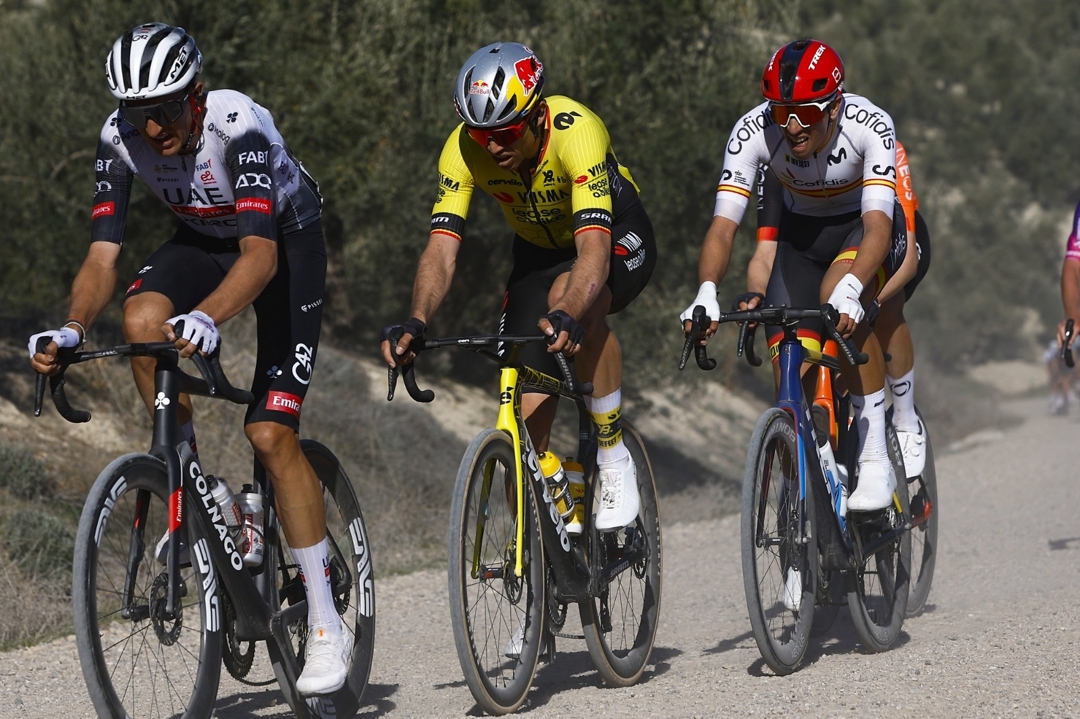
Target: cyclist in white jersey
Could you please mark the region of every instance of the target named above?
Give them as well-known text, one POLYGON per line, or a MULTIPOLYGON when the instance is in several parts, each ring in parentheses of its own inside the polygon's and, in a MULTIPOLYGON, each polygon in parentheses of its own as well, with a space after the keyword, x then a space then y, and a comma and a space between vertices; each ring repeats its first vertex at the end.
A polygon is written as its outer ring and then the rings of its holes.
MULTIPOLYGON (((812 306, 827 300, 841 313, 837 329, 871 357, 869 364, 842 369, 860 430, 859 482, 847 505, 850 511, 874 511, 889 505, 897 481, 886 451, 884 365, 880 346, 863 321, 865 309, 900 265, 906 252, 906 232, 902 210, 897 202, 895 129, 891 117, 864 97, 843 92, 844 68, 835 50, 817 40, 800 40, 779 48, 766 67, 761 82, 766 101, 741 117, 729 136, 711 225, 703 241, 699 262, 699 296, 680 317, 688 334, 691 330, 689 318, 695 306, 702 305, 713 320, 699 341, 704 344, 716 331, 719 308, 715 289, 726 273, 735 235, 757 181, 760 166, 770 165, 783 187, 784 209, 779 223, 777 255, 768 284, 767 303, 812 306)), ((808 345, 820 347, 821 323, 801 323, 798 336, 808 345)), ((778 328, 771 328, 770 347, 774 353, 780 338, 778 328)))
MULTIPOLYGON (((305 578, 311 632, 298 689, 302 694, 323 694, 339 690, 346 677, 351 641, 335 609, 329 578, 324 506, 319 480, 301 451, 298 435, 300 410, 309 383, 319 339, 326 267, 319 189, 286 147, 269 112, 238 91, 223 90, 207 93, 198 79, 202 59, 193 39, 181 28, 149 22, 118 37, 106 62, 107 80, 120 106, 106 121, 99 138, 90 249, 72 285, 68 318, 61 329, 38 333, 30 339, 31 363, 38 372, 55 375, 57 349, 82 345, 88 328, 113 297, 129 202, 136 176, 178 216, 175 236, 152 254, 128 287, 124 307, 124 335, 129 342, 175 341, 181 356, 214 351, 219 341, 217 326, 253 304, 258 318, 258 353, 244 431, 274 485, 276 508, 289 544, 305 578), (35 352, 38 338, 51 339, 44 352, 35 352)), ((133 377, 150 412, 154 404, 154 360, 132 359, 133 377)), ((183 395, 180 415, 186 437, 195 450, 190 398, 183 395)))

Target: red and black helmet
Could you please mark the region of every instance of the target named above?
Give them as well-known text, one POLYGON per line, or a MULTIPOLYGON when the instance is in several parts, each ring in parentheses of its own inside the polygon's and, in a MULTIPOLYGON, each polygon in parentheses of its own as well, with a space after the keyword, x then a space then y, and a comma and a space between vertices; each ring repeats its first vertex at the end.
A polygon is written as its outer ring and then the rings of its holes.
POLYGON ((773 56, 765 68, 761 81, 762 95, 772 103, 795 104, 821 101, 841 91, 844 79, 844 68, 841 58, 831 47, 817 40, 807 39, 793 42, 781 47, 773 56))

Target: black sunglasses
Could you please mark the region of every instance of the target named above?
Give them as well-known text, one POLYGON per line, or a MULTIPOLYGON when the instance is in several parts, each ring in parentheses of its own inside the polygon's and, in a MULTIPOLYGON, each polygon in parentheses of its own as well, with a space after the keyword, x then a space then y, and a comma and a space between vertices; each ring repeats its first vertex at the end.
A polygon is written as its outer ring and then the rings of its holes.
POLYGON ((165 127, 180 118, 183 113, 185 104, 188 100, 189 95, 177 100, 170 100, 155 104, 130 107, 120 103, 119 111, 123 119, 137 129, 145 129, 148 120, 152 120, 161 127, 165 127))

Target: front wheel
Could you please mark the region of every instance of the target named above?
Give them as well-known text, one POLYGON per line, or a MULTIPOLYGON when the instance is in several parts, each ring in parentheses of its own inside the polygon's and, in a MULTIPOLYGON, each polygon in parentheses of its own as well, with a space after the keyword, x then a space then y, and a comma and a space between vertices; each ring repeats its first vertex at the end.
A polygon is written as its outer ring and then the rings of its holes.
POLYGON ((545 600, 545 570, 536 501, 529 478, 524 479, 521 575, 515 571, 518 538, 517 489, 518 473, 512 439, 502 431, 489 428, 476 437, 467 449, 459 467, 451 505, 448 550, 448 582, 450 611, 457 653, 467 684, 480 707, 491 715, 514 712, 524 702, 534 678, 544 634, 545 600))
MULTIPOLYGON (((634 524, 618 532, 600 533, 590 524, 590 541, 598 543, 599 566, 592 571, 603 571, 609 568, 616 573, 608 579, 602 578, 599 596, 578 605, 584 636, 593 662, 606 683, 612 686, 629 686, 637 682, 642 675, 652 649, 657 629, 661 595, 662 567, 661 533, 656 489, 651 465, 640 435, 625 421, 622 425, 623 439, 636 466, 640 505, 639 514, 634 524), (624 560, 630 562, 628 566, 619 568, 624 560)), ((594 481, 591 506, 598 506, 600 497, 599 481, 594 481)))
POLYGON ((848 604, 855 627, 865 647, 872 652, 886 651, 899 635, 904 621, 909 591, 911 552, 911 532, 904 528, 908 515, 908 494, 905 490, 903 461, 895 431, 891 423, 886 423, 886 437, 888 453, 899 481, 893 504, 878 512, 848 514, 857 557, 861 557, 861 564, 855 570, 854 590, 848 593, 848 604))
MULTIPOLYGON (((352 642, 351 661, 345 683, 336 693, 303 698, 289 681, 280 648, 272 641, 267 643, 276 675, 288 702, 297 716, 322 716, 353 717, 360 708, 362 695, 367 685, 372 661, 375 629, 375 597, 372 558, 359 502, 352 485, 341 464, 329 449, 316 441, 303 439, 300 446, 320 482, 325 508, 330 571, 335 607, 352 642)), ((279 525, 280 539, 278 555, 268 558, 271 570, 277 568, 280 606, 285 607, 306 599, 297 562, 293 559, 279 525)), ((307 614, 302 612, 300 617, 288 627, 292 642, 286 650, 293 653, 296 667, 302 671, 308 633, 307 614)))
POLYGON ((163 461, 145 454, 130 454, 113 461, 102 471, 89 492, 79 523, 74 560, 72 593, 77 647, 89 694, 99 717, 209 717, 216 699, 222 658, 222 623, 225 619, 214 569, 205 537, 197 540, 190 521, 186 525, 180 573, 180 605, 173 615, 166 612, 168 573, 156 557, 156 545, 169 527, 168 478, 163 461))
POLYGON ((754 637, 763 659, 779 675, 791 674, 801 663, 807 647, 813 624, 818 566, 817 547, 809 533, 800 531, 800 525, 813 516, 813 491, 805 491, 805 501, 800 502, 799 461, 795 425, 790 415, 778 408, 770 408, 759 419, 751 438, 743 484, 741 528, 741 547, 744 589, 754 637))

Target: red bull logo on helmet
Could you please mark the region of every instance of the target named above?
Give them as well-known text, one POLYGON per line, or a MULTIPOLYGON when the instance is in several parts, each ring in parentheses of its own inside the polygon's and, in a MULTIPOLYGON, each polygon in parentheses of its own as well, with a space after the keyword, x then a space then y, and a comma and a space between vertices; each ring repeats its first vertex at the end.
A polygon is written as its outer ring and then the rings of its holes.
POLYGON ((489 83, 483 80, 478 80, 473 82, 468 93, 471 95, 485 95, 489 94, 489 83))
POLYGON ((539 77, 542 72, 543 68, 542 64, 534 57, 529 57, 515 62, 515 72, 526 93, 531 93, 539 81, 539 77))

